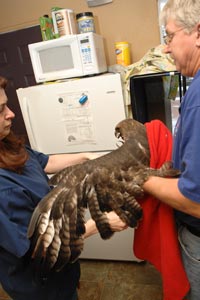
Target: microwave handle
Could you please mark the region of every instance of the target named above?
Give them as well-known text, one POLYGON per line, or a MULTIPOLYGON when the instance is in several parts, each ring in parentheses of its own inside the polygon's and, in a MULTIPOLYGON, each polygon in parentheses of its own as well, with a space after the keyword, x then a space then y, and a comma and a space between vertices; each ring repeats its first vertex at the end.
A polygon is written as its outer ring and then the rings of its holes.
POLYGON ((24 106, 23 104, 24 114, 25 112, 24 117, 24 119, 28 134, 30 143, 32 148, 36 150, 39 150, 38 147, 34 133, 34 131, 32 125, 30 111, 27 99, 26 97, 23 98, 23 102, 24 106))

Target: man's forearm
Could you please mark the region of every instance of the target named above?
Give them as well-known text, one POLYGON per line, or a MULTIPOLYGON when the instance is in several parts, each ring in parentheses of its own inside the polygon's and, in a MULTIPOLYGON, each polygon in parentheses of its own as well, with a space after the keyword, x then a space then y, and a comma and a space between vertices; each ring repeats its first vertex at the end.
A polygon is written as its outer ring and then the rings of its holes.
POLYGON ((156 177, 152 176, 144 183, 143 187, 144 191, 158 199, 162 202, 167 204, 170 206, 175 209, 194 216, 198 218, 200 218, 200 204, 185 197, 180 191, 178 187, 178 179, 156 177))

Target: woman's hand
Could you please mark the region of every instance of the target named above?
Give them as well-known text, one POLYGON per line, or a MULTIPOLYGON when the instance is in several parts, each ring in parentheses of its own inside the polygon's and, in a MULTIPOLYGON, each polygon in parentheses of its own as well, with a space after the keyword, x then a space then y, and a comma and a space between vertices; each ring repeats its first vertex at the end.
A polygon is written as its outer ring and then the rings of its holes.
POLYGON ((114 211, 110 211, 112 212, 107 213, 107 217, 109 221, 110 226, 113 231, 121 231, 127 228, 128 227, 119 217, 114 211))
MULTIPOLYGON (((128 227, 119 217, 114 211, 110 211, 112 212, 106 213, 110 226, 112 230, 112 231, 117 232, 121 231, 127 228, 128 227)), ((84 234, 84 238, 86 238, 95 234, 99 232, 98 231, 95 224, 94 220, 90 219, 86 222, 85 226, 86 230, 86 233, 84 234)))

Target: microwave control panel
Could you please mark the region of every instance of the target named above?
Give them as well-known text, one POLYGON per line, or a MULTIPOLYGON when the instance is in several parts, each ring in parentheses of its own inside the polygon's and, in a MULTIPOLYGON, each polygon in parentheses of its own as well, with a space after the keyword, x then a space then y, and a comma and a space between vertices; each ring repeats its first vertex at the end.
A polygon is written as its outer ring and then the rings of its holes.
POLYGON ((86 37, 86 38, 80 40, 80 48, 82 59, 83 64, 91 64, 92 62, 91 48, 91 44, 89 38, 86 37))

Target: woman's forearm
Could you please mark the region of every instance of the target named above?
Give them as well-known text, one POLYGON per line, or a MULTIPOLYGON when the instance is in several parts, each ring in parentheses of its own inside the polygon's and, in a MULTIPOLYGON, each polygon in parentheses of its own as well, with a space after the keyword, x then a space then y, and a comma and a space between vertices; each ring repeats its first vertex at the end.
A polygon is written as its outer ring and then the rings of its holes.
POLYGON ((86 222, 85 227, 86 231, 84 235, 84 238, 87 238, 97 233, 98 233, 98 231, 95 223, 94 220, 90 219, 86 222))
POLYGON ((85 161, 97 158, 99 156, 95 153, 91 153, 87 152, 85 153, 67 154, 60 154, 50 155, 49 158, 48 162, 45 168, 45 172, 48 174, 52 174, 57 172, 71 165, 75 165, 76 164, 85 162, 85 161))

